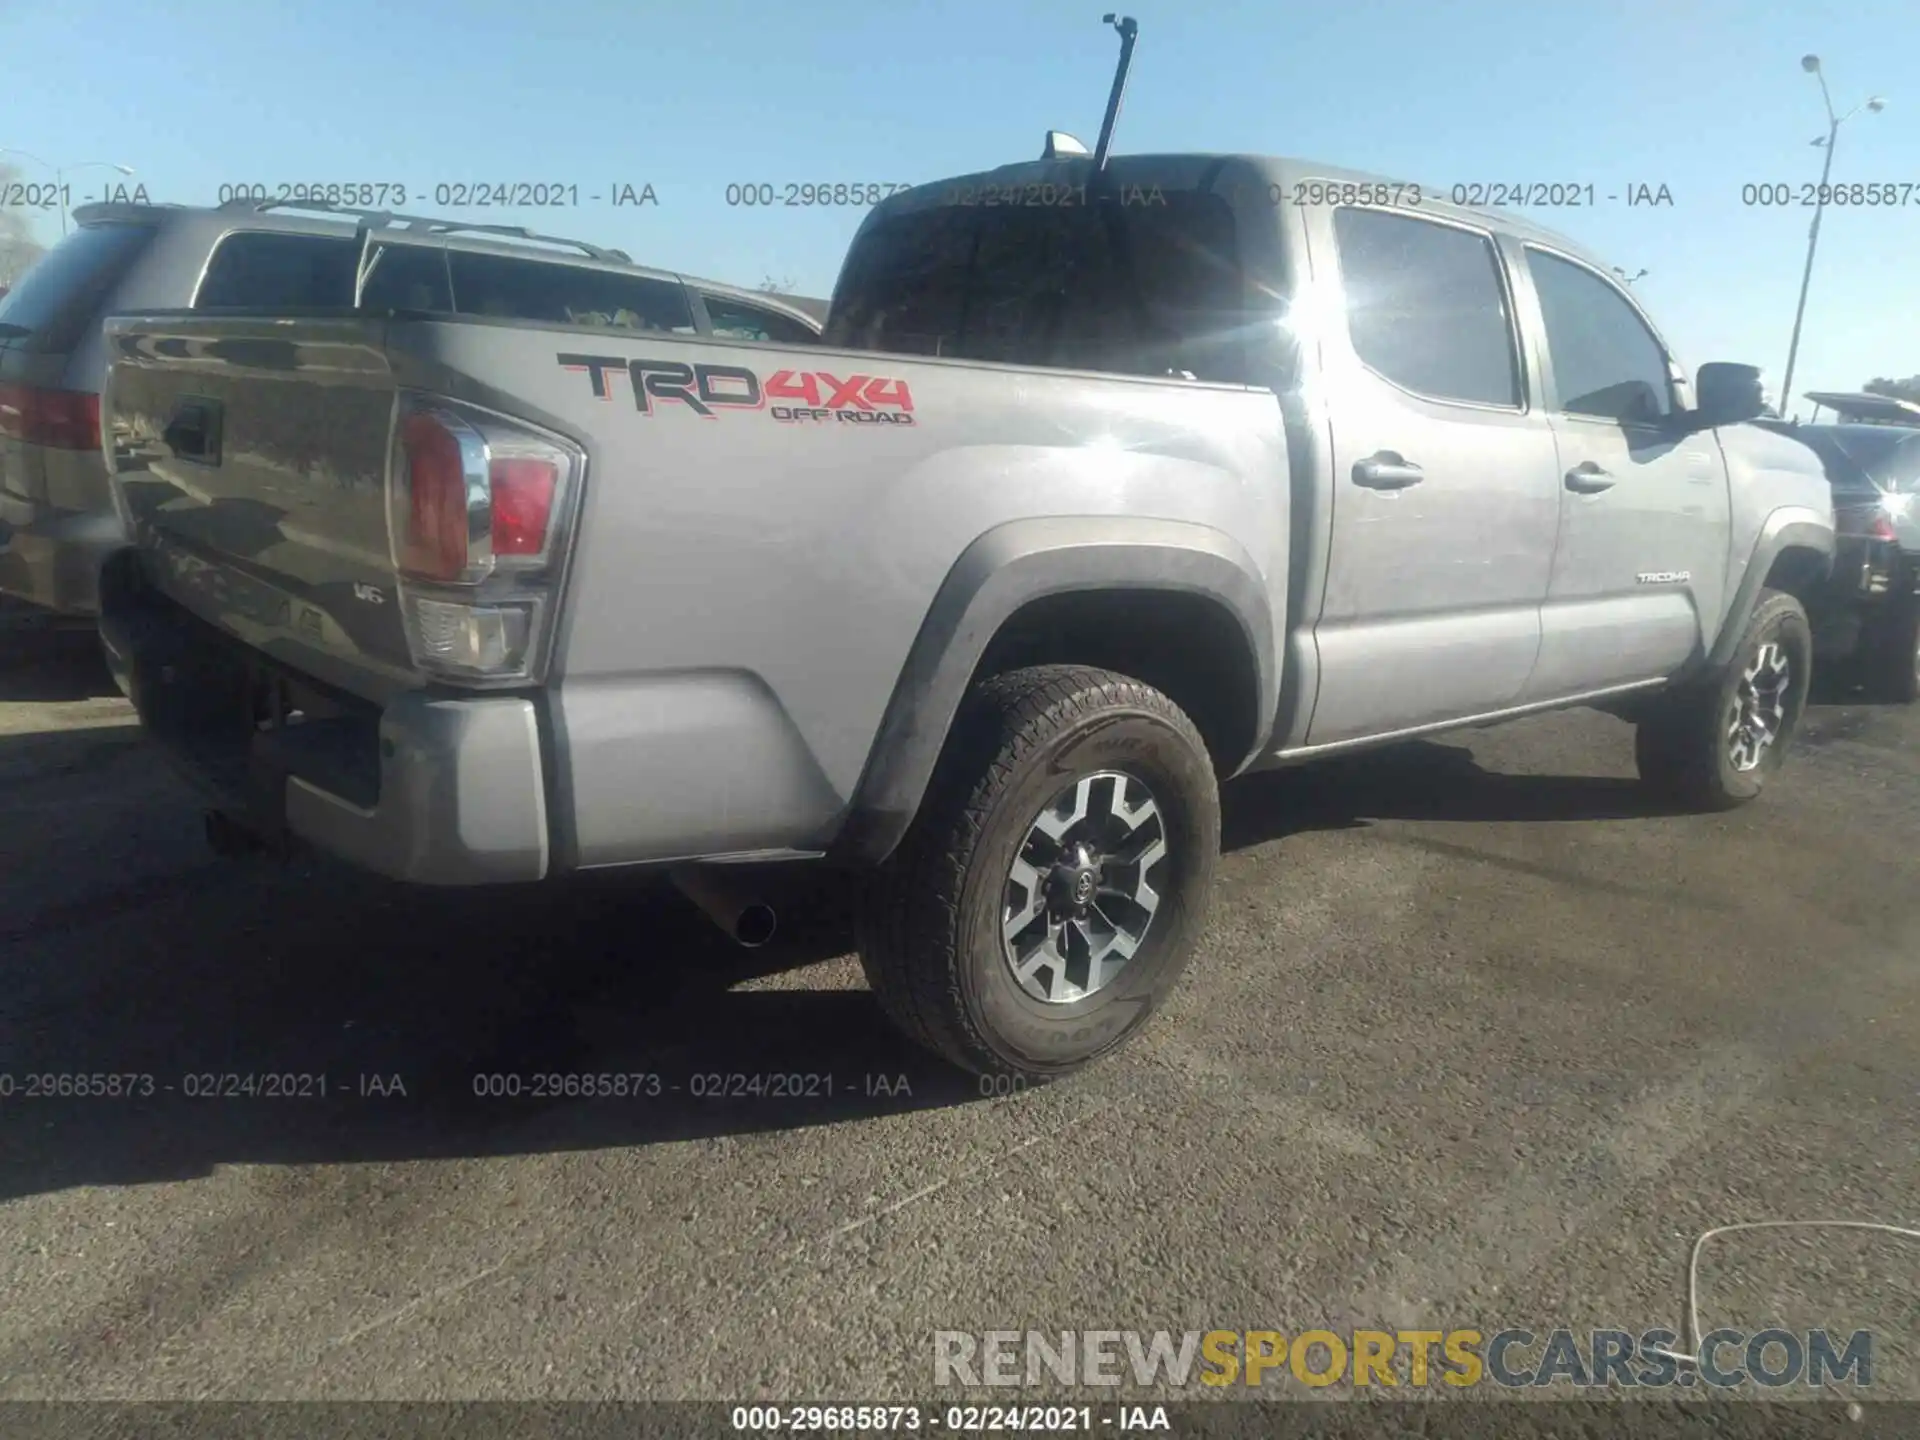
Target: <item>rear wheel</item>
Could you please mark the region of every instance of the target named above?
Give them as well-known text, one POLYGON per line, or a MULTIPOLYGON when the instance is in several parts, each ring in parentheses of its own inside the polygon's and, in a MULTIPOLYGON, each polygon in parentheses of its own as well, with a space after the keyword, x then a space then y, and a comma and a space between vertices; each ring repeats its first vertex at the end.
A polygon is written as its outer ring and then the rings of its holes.
POLYGON ((859 923, 862 963, 885 1011, 909 1036, 974 1073, 1040 1080, 1068 1073, 1120 1045, 1143 1025, 1180 978, 1202 923, 1219 845, 1218 795, 1210 757, 1192 722, 1169 698, 1138 680, 1086 666, 1041 666, 1010 672, 984 681, 963 706, 924 805, 902 845, 875 877, 859 923))
POLYGON ((1651 786, 1695 809, 1727 810, 1754 800, 1783 760, 1804 711, 1812 670, 1811 634, 1805 610, 1796 598, 1782 592, 1764 590, 1728 665, 1660 699, 1643 715, 1636 732, 1636 758, 1641 778, 1651 786))

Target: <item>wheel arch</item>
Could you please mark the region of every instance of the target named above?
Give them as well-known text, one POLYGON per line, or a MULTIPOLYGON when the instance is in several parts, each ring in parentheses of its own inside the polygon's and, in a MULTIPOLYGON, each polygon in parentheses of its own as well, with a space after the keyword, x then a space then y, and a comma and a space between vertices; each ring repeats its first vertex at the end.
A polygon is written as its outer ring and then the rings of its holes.
POLYGON ((1835 534, 1830 513, 1825 515, 1805 506, 1787 506, 1774 510, 1765 522, 1746 565, 1707 660, 1708 668, 1720 668, 1731 661, 1764 590, 1782 589, 1805 603, 1831 571, 1835 534))
POLYGON ((1070 517, 1012 521, 979 536, 955 562, 929 608, 894 691, 832 855, 849 863, 878 863, 894 850, 917 812, 962 701, 977 680, 1024 664, 1093 663, 1132 675, 1165 691, 1195 719, 1221 775, 1236 774, 1258 755, 1269 737, 1278 697, 1273 614, 1265 582, 1245 548, 1224 532, 1197 523, 1125 517, 1070 517))

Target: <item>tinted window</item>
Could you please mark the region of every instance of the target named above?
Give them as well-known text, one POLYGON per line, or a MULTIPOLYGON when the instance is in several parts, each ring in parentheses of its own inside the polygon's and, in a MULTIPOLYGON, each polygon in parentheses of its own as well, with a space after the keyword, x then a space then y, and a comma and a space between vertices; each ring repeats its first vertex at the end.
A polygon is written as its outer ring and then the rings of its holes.
POLYGON ((30 332, 11 341, 22 348, 46 353, 69 352, 95 319, 112 289, 155 235, 153 226, 121 224, 84 225, 31 266, 0 302, 0 325, 30 332))
POLYGON ((1519 406, 1521 389, 1513 325, 1494 245, 1488 237, 1448 226, 1379 211, 1345 208, 1336 210, 1334 220, 1350 338, 1357 356, 1371 369, 1400 387, 1428 397, 1503 406, 1519 406))
POLYGON ((1548 349, 1563 412, 1630 422, 1649 422, 1671 413, 1673 407, 1668 356, 1632 306, 1613 286, 1583 267, 1530 248, 1529 267, 1542 308, 1548 349))
POLYGON ((381 245, 374 254, 362 293, 362 307, 378 310, 419 310, 445 313, 453 310, 447 252, 442 246, 381 245))
POLYGON ((1239 332, 1244 302, 1231 210, 1215 195, 1154 190, 1152 201, 1071 206, 954 206, 900 215, 862 230, 848 258, 828 323, 827 343, 879 350, 1147 375, 1186 374, 1205 380, 1244 380, 1239 332))
POLYGON ((1867 426, 1851 426, 1844 429, 1808 426, 1786 432, 1815 450, 1834 485, 1850 489, 1876 489, 1891 483, 1907 489, 1920 475, 1920 433, 1903 427, 1886 427, 1883 431, 1867 426))
POLYGON ((544 260, 512 258, 483 253, 453 250, 448 253, 455 309, 462 314, 475 314, 541 322, 691 334, 694 328, 689 300, 683 287, 674 282, 544 260))
POLYGON ((768 341, 790 344, 809 344, 817 342, 817 333, 810 327, 788 316, 725 297, 707 294, 704 298, 713 333, 716 337, 752 341, 768 341))
POLYGON ((275 232, 241 232, 228 235, 216 246, 194 304, 196 308, 227 308, 292 309, 350 307, 360 246, 350 238, 275 232))
POLYGON ((1910 490, 1920 488, 1920 435, 1910 435, 1887 459, 1877 472, 1882 480, 1896 484, 1901 488, 1910 490))

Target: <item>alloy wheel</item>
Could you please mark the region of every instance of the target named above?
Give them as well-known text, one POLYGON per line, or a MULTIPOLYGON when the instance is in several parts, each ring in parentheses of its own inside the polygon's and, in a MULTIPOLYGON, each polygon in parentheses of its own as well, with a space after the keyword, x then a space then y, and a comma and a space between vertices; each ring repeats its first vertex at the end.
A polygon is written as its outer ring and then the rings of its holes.
POLYGON ((1004 891, 1002 931, 1004 957, 1024 993, 1046 1004, 1065 1004, 1082 1000, 1112 984, 1144 942, 1162 900, 1151 875, 1169 856, 1166 826, 1156 797, 1140 778, 1113 770, 1082 777, 1061 791, 1034 819, 1010 868, 1004 891))
POLYGON ((1793 680, 1791 659, 1785 648, 1775 641, 1760 644, 1737 685, 1730 709, 1726 737, 1730 762, 1735 772, 1748 773, 1758 768, 1779 737, 1785 725, 1793 680))

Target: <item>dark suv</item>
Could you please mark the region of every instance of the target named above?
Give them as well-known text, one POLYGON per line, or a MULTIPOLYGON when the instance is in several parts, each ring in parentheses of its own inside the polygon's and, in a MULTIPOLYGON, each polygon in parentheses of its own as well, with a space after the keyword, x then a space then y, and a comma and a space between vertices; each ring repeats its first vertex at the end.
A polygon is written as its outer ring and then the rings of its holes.
POLYGON ((1910 704, 1920 695, 1920 427, 1875 423, 1800 424, 1772 420, 1756 422, 1806 444, 1820 458, 1832 485, 1837 536, 1835 561, 1828 586, 1810 609, 1817 655, 1847 679, 1883 699, 1910 704))
POLYGON ((113 204, 81 207, 74 232, 34 265, 0 302, 0 596, 26 600, 60 615, 88 616, 96 613, 98 571, 103 555, 124 542, 101 451, 99 395, 107 361, 101 321, 116 310, 346 307, 354 303, 357 282, 363 307, 424 310, 762 342, 815 343, 821 320, 786 298, 637 266, 622 252, 518 229, 326 207, 241 201, 218 208, 113 204))

